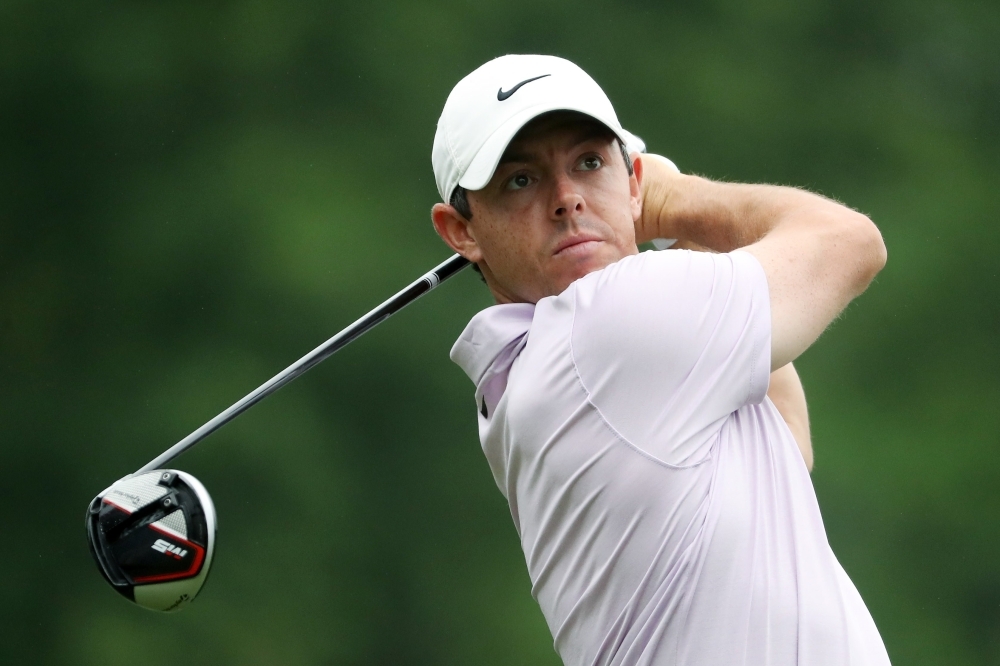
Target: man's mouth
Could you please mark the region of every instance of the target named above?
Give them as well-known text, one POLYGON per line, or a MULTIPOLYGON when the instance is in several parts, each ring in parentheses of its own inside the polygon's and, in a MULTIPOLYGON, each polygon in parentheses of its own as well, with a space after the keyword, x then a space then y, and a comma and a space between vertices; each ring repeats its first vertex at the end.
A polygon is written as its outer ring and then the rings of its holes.
POLYGON ((603 239, 598 236, 590 234, 582 234, 566 238, 556 246, 553 256, 565 256, 581 254, 585 254, 599 243, 603 242, 603 239))

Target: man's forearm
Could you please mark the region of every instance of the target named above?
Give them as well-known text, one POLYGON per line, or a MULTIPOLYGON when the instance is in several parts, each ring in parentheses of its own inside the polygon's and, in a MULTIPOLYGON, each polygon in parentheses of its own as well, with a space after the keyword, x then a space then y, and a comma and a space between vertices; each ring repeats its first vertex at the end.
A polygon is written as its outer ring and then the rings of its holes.
POLYGON ((673 238, 694 243, 718 252, 728 252, 754 243, 795 212, 809 208, 841 207, 837 203, 806 191, 780 186, 722 183, 695 176, 678 174, 651 155, 643 155, 643 215, 637 226, 637 241, 642 242, 656 238, 673 238))

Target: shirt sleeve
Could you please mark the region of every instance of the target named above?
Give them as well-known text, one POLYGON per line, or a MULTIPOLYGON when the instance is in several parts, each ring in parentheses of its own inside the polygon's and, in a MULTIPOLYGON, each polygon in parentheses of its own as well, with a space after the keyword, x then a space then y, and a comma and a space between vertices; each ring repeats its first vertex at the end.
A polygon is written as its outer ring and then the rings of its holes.
POLYGON ((771 324, 768 287, 764 270, 753 255, 740 251, 724 254, 684 251, 645 252, 622 260, 575 283, 572 353, 579 378, 591 401, 611 428, 635 447, 665 463, 678 466, 700 463, 708 454, 725 420, 738 408, 763 401, 769 384, 771 324))

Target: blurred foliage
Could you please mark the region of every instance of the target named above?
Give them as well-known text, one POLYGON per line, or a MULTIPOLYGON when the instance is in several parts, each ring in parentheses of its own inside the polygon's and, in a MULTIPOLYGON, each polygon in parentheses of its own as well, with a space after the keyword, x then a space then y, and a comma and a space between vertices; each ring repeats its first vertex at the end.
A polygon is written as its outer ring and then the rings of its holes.
POLYGON ((236 421, 178 462, 210 488, 221 517, 220 545, 210 581, 193 608, 173 616, 133 608, 107 588, 87 553, 82 519, 88 500, 449 254, 430 227, 428 212, 436 197, 429 159, 435 121, 451 85, 481 62, 507 52, 549 52, 576 60, 607 89, 624 124, 688 171, 725 179, 793 184, 834 196, 869 214, 884 229, 890 264, 872 287, 798 364, 810 396, 817 462, 814 478, 832 544, 872 611, 895 664, 1000 664, 1000 465, 996 456, 1000 426, 1000 291, 997 287, 1000 145, 1000 4, 968 0, 615 2, 216 2, 55 3, 5 0, 0 6, 0 494, 7 508, 0 662, 7 664, 364 664, 557 664, 530 586, 510 515, 479 450, 471 385, 446 354, 468 318, 491 301, 473 273, 464 274, 236 421))

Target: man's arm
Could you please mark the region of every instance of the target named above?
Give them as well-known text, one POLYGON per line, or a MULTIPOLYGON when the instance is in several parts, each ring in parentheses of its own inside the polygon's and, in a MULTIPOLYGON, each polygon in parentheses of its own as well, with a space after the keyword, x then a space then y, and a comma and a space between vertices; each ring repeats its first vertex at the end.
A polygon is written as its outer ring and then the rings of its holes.
POLYGON ((772 328, 772 371, 783 367, 803 353, 851 300, 861 293, 885 264, 886 253, 880 232, 866 216, 830 200, 795 188, 721 183, 677 173, 655 155, 641 155, 636 161, 643 192, 643 212, 636 224, 637 243, 657 238, 679 238, 724 253, 741 247, 756 257, 766 273, 770 293, 772 328))
POLYGON ((807 405, 803 387, 793 364, 789 363, 771 373, 769 386, 767 394, 787 424, 797 443, 806 465, 807 469, 811 472, 813 468, 813 458, 807 405))
MULTIPOLYGON (((807 404, 803 387, 794 365, 790 363, 771 372, 767 394, 789 428, 795 439, 807 468, 811 473, 814 463, 807 404)), ((695 251, 712 251, 691 241, 678 240, 670 249, 689 249, 695 251)))

